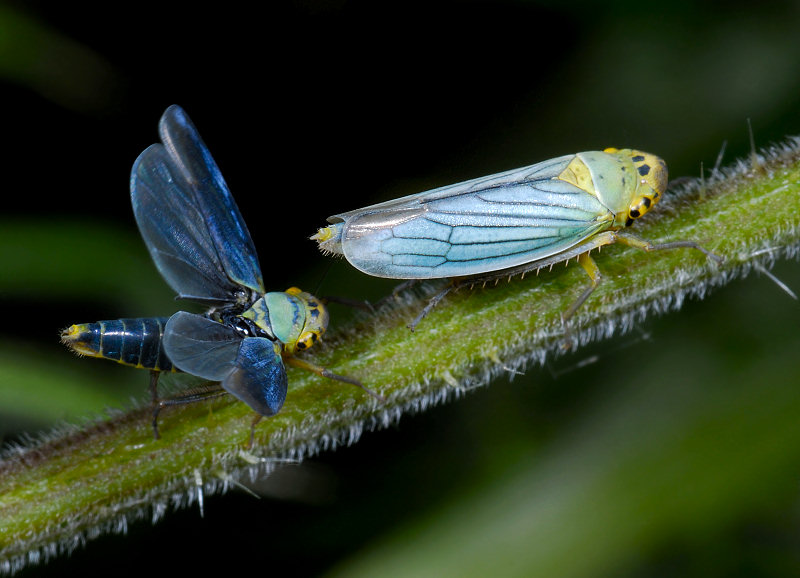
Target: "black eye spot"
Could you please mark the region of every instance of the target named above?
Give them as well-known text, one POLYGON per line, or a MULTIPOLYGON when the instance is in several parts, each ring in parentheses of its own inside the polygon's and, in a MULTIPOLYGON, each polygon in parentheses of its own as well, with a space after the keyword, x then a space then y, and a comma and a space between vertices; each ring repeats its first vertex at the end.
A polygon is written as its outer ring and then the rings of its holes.
POLYGON ((635 209, 634 209, 630 211, 630 217, 634 219, 639 217, 640 215, 640 214, 639 210, 635 209))
POLYGON ((300 350, 303 350, 307 348, 306 344, 302 342, 298 342, 296 345, 296 348, 300 350))
POLYGON ((641 162, 645 160, 645 157, 642 155, 637 155, 631 158, 631 160, 634 162, 641 162))
POLYGON ((650 172, 651 168, 648 164, 644 164, 639 167, 638 166, 638 171, 641 176, 645 176, 646 175, 650 172))

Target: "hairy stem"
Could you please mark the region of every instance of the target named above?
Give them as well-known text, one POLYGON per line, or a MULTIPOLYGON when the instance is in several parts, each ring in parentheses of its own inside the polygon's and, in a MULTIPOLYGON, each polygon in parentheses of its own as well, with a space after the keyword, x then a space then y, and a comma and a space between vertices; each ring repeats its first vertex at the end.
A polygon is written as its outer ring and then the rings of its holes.
POLYGON ((411 333, 406 326, 443 284, 430 284, 345 327, 336 327, 308 359, 337 373, 356 378, 384 398, 382 402, 358 388, 293 368, 289 369, 290 390, 286 405, 278 415, 257 424, 253 448, 247 449, 253 412, 229 397, 165 409, 159 419, 161 439, 153 440, 148 407, 123 413, 85 427, 62 428, 37 441, 5 449, 0 460, 0 571, 12 572, 29 562, 53 556, 105 531, 123 531, 131 520, 144 517, 158 519, 170 505, 183 505, 225 488, 245 474, 264 474, 283 458, 299 459, 337 445, 354 443, 364 429, 387 426, 406 412, 424 409, 511 370, 520 370, 564 350, 626 331, 648 314, 677 309, 686 297, 703 297, 713 288, 781 258, 795 255, 800 243, 800 142, 795 141, 716 174, 704 183, 696 180, 669 191, 663 203, 634 228, 636 235, 653 243, 693 240, 724 259, 720 264, 695 249, 684 248, 646 253, 634 247, 613 246, 593 254, 603 281, 573 316, 566 336, 560 315, 585 291, 588 281, 582 267, 558 265, 551 271, 483 288, 450 292, 411 333))

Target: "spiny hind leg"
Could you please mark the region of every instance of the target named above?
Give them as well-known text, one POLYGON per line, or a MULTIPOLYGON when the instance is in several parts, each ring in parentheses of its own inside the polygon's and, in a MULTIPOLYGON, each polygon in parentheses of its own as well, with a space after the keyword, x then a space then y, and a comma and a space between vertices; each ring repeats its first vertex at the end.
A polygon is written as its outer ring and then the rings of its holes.
POLYGON ((210 384, 192 389, 172 398, 157 400, 152 409, 152 423, 155 439, 159 439, 160 435, 158 429, 158 418, 160 413, 163 408, 172 406, 188 404, 216 398, 228 394, 218 383, 210 383, 210 384))
POLYGON ((461 286, 464 283, 458 284, 453 282, 433 296, 414 319, 407 327, 413 332, 416 327, 427 314, 453 290, 461 286))
POLYGON ((152 426, 154 438, 156 440, 160 439, 160 434, 158 429, 157 418, 158 411, 160 410, 159 405, 159 400, 157 388, 158 379, 159 379, 160 372, 155 370, 150 370, 150 379, 149 388, 151 403, 151 410, 153 413, 152 426))
POLYGON ((379 311, 383 306, 390 302, 395 303, 399 302, 399 295, 420 282, 416 279, 408 279, 398 284, 392 289, 391 293, 383 297, 371 305, 371 306, 375 312, 379 311))
MULTIPOLYGON (((400 302, 399 295, 421 282, 419 279, 408 279, 395 286, 391 293, 383 297, 374 303, 366 302, 358 302, 336 298, 327 297, 326 300, 340 303, 351 306, 369 310, 373 313, 376 313, 388 303, 396 303, 400 302)), ((415 318, 407 326, 412 332, 419 323, 449 292, 455 288, 455 285, 451 283, 448 287, 442 290, 431 298, 425 306, 415 318)))
POLYGON ((337 296, 325 296, 320 299, 325 303, 336 303, 356 309, 360 309, 375 314, 387 303, 399 301, 399 294, 407 290, 420 281, 415 279, 409 279, 395 286, 391 293, 381 298, 373 303, 369 301, 353 299, 337 296))
POLYGON ((648 252, 681 248, 689 248, 698 250, 717 263, 723 262, 723 258, 715 254, 693 241, 677 241, 655 244, 626 232, 609 231, 599 235, 582 246, 588 250, 578 256, 578 262, 584 268, 592 283, 569 308, 562 316, 562 321, 567 321, 574 315, 577 310, 587 299, 602 280, 602 276, 598 267, 589 254, 592 249, 616 242, 648 252))
MULTIPOLYGON (((655 244, 628 233, 616 232, 607 232, 599 235, 589 243, 583 246, 589 250, 616 242, 648 252, 681 248, 689 248, 698 250, 717 263, 721 263, 724 259, 692 241, 677 241, 655 244)), ((578 261, 590 278, 590 284, 581 294, 578 298, 561 316, 566 335, 569 340, 570 328, 569 321, 602 281, 602 274, 588 251, 578 255, 578 261)))

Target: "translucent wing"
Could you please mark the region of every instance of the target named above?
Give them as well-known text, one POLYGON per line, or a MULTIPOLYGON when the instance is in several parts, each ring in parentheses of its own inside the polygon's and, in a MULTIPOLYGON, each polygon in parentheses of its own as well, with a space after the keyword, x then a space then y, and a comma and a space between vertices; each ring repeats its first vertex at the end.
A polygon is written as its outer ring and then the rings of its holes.
POLYGON ((248 337, 244 338, 232 328, 199 315, 179 311, 168 320, 164 333, 164 349, 175 366, 188 373, 208 380, 221 382, 222 387, 261 415, 270 416, 278 412, 282 406, 286 396, 288 383, 286 371, 280 353, 280 345, 265 338, 248 337))
POLYGON ((449 186, 332 217, 331 222, 343 222, 342 249, 348 261, 363 272, 382 277, 416 279, 467 276, 502 270, 543 259, 562 252, 613 223, 613 214, 594 196, 565 181, 555 179, 575 156, 569 155, 534 165, 449 186))
POLYGON ((131 175, 131 195, 134 212, 141 234, 160 273, 180 297, 207 303, 230 302, 242 287, 264 293, 263 282, 254 245, 236 204, 217 166, 194 126, 181 108, 174 105, 165 110, 160 122, 160 134, 163 144, 155 144, 146 149, 134 163, 131 175))

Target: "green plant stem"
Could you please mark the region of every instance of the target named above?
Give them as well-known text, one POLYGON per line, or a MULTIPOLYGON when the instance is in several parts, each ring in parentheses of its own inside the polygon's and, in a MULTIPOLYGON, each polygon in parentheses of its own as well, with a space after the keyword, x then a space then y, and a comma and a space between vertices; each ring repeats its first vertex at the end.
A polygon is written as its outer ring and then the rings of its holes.
POLYGON ((691 248, 649 253, 616 245, 594 254, 604 279, 571 321, 572 334, 566 337, 560 316, 585 288, 588 281, 582 269, 573 265, 491 286, 449 294, 412 333, 405 327, 439 284, 428 287, 427 294, 405 293, 401 304, 393 304, 346 327, 335 327, 309 359, 340 374, 356 377, 387 399, 383 404, 354 387, 289 368, 290 391, 283 411, 257 425, 254 448, 247 450, 252 411, 231 397, 163 410, 160 420, 161 440, 152 439, 147 408, 135 409, 83 427, 63 428, 38 441, 5 450, 0 463, 0 571, 13 571, 31 560, 60 553, 103 531, 122 531, 132 519, 161 516, 169 504, 192 504, 201 488, 206 495, 225 488, 244 474, 270 471, 276 458, 301 458, 338 445, 356 442, 363 430, 388 425, 408 411, 418 411, 511 370, 522 369, 564 349, 623 332, 651 312, 661 313, 678 308, 686 297, 702 297, 711 289, 781 257, 794 256, 800 243, 800 154, 795 143, 768 151, 756 164, 741 163, 704 183, 696 181, 668 193, 665 202, 634 227, 636 235, 655 242, 694 240, 725 259, 720 265, 691 248))

